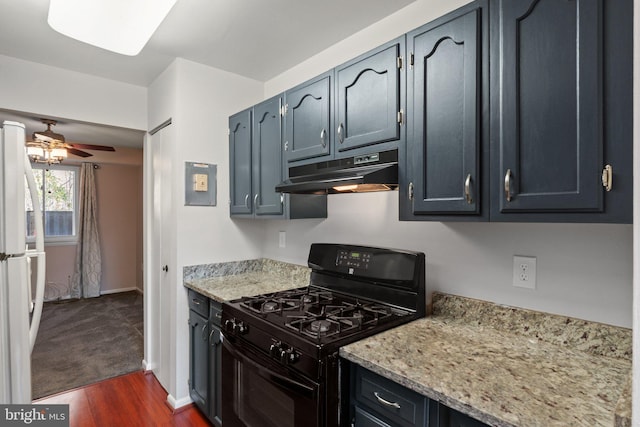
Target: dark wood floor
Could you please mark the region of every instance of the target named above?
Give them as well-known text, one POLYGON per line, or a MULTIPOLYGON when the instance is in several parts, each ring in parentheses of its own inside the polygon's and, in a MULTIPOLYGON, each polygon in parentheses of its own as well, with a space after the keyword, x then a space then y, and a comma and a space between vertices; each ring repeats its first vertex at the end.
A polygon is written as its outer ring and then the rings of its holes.
POLYGON ((70 427, 143 426, 169 426, 184 427, 211 426, 206 419, 193 405, 174 414, 166 403, 167 392, 163 388, 152 373, 145 373, 140 371, 107 380, 84 387, 44 398, 33 402, 39 404, 69 404, 70 420, 70 427))

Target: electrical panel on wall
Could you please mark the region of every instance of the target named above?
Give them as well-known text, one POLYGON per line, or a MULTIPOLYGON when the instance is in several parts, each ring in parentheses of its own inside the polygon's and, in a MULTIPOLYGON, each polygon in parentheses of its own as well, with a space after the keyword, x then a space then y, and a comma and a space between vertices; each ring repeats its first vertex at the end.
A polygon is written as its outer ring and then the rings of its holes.
POLYGON ((216 177, 217 171, 217 166, 212 164, 191 162, 185 162, 185 206, 216 206, 216 189, 217 181, 216 177))

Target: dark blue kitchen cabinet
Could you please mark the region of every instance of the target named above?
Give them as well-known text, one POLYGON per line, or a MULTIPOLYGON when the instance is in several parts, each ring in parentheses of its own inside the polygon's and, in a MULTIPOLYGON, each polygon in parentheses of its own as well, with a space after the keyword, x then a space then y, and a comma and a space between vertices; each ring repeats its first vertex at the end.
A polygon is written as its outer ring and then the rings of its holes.
POLYGON ((209 409, 209 379, 208 375, 209 349, 208 351, 209 342, 208 299, 190 290, 188 294, 189 298, 189 310, 190 350, 189 379, 189 388, 190 396, 198 408, 204 413, 208 415, 209 409))
POLYGON ((335 68, 335 80, 336 102, 334 117, 336 158, 358 154, 357 149, 374 145, 381 150, 397 148, 400 142, 405 140, 405 129, 402 125, 405 99, 405 76, 404 67, 405 35, 335 68))
POLYGON ((209 358, 208 362, 209 370, 208 385, 209 383, 209 404, 208 419, 217 427, 222 425, 221 415, 222 411, 221 400, 221 355, 222 349, 221 322, 222 306, 220 302, 210 300, 209 323, 209 347, 208 352, 209 358))
POLYGON ((467 415, 448 407, 442 403, 427 397, 353 363, 349 363, 348 368, 350 379, 350 397, 349 414, 351 427, 387 427, 391 426, 406 427, 487 427, 485 424, 467 415))
MULTIPOLYGON (((488 109, 488 11, 486 1, 472 3, 409 33, 407 39, 410 67, 407 73, 407 107, 408 135, 406 149, 400 151, 404 172, 400 177, 401 219, 417 219, 413 216, 428 214, 455 215, 479 215, 488 192, 488 157, 482 150, 488 151, 488 116, 482 113, 488 109)), ((478 219, 488 219, 488 211, 485 207, 478 219)))
POLYGON ((230 117, 229 121, 230 215, 236 218, 290 219, 309 218, 327 218, 327 202, 326 195, 286 195, 275 191, 275 186, 285 180, 288 172, 283 148, 282 127, 282 96, 276 96, 230 117))
POLYGON ((284 138, 284 151, 287 164, 309 159, 316 162, 319 157, 328 156, 332 153, 333 131, 332 99, 333 81, 333 71, 329 71, 307 82, 301 84, 285 92, 283 113, 285 133, 284 138))
POLYGON ((253 212, 252 187, 252 132, 251 109, 247 109, 234 115, 229 118, 229 145, 230 167, 230 211, 231 215, 249 215, 253 212))
POLYGON ((283 215, 284 209, 284 197, 281 193, 275 192, 275 186, 283 181, 282 148, 282 134, 280 108, 282 104, 282 99, 279 95, 256 105, 253 109, 252 142, 252 173, 253 205, 255 215, 283 215))
POLYGON ((552 0, 495 0, 492 4, 491 65, 491 220, 508 221, 522 221, 631 222, 632 172, 631 156, 632 150, 632 2, 628 0, 615 1, 589 0, 556 1, 552 0), (610 167, 612 171, 612 188, 607 192, 608 178, 610 167))
POLYGON ((188 290, 189 308, 190 346, 189 381, 189 394, 197 407, 209 420, 215 427, 220 427, 222 423, 221 418, 221 312, 221 304, 206 297, 192 290, 188 290))

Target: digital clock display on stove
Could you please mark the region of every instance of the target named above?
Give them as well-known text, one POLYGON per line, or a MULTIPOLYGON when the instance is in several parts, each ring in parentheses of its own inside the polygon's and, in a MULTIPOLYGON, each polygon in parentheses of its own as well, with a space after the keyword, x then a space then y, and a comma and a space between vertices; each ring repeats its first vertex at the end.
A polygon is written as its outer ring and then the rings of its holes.
POLYGON ((355 268, 367 270, 372 257, 372 253, 366 252, 358 252, 339 250, 338 255, 336 261, 336 265, 339 266, 355 268))

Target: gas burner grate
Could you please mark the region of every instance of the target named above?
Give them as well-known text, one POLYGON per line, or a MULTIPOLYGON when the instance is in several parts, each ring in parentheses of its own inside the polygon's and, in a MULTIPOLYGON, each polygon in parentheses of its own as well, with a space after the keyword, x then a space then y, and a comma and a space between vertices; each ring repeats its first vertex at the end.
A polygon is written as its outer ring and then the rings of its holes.
POLYGON ((262 314, 272 313, 282 315, 286 312, 302 310, 306 307, 310 309, 316 306, 321 307, 332 302, 334 297, 331 292, 323 291, 313 291, 307 288, 301 290, 297 289, 284 291, 252 297, 244 297, 240 304, 254 312, 262 314))

